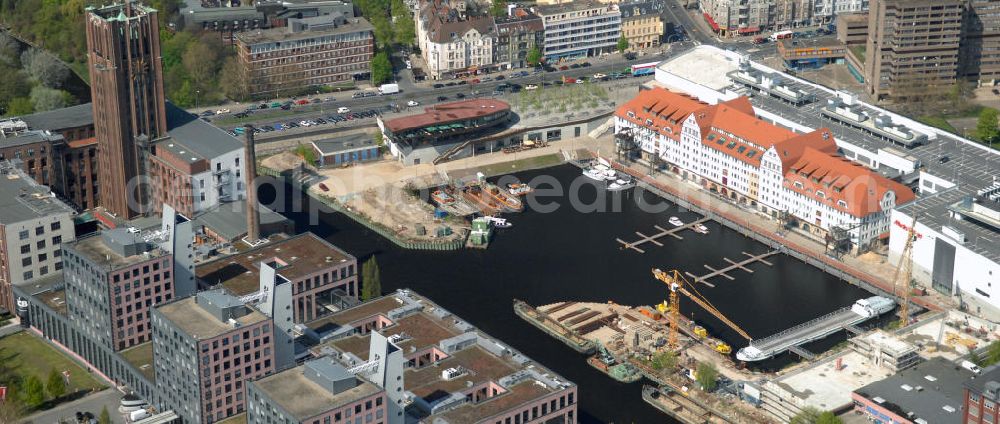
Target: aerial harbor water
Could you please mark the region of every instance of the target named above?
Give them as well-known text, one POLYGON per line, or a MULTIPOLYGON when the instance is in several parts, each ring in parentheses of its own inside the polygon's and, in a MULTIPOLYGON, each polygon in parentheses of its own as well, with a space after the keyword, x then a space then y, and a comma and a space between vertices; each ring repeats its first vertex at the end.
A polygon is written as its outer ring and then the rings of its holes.
MULTIPOLYGON (((341 214, 321 213, 318 225, 310 226, 306 212, 286 212, 296 223, 298 231, 312 231, 363 260, 375 254, 381 267, 383 292, 408 286, 580 385, 580 422, 653 423, 670 419, 641 400, 641 384, 622 385, 586 364, 585 357, 515 316, 511 299, 520 299, 534 305, 565 301, 614 302, 625 305, 655 305, 667 297, 667 287, 651 276, 651 268, 675 269, 701 275, 707 272, 704 265, 725 266, 724 257, 739 258, 743 253, 761 254, 768 248, 714 222, 707 222, 709 234, 683 233, 684 239, 661 238, 662 246, 646 245, 643 253, 623 249, 615 238, 634 239, 636 231, 649 232, 657 225, 669 229, 668 219, 673 215, 688 223, 700 217, 672 206, 667 212, 654 214, 643 211, 635 201, 664 202, 650 193, 627 191, 620 212, 575 212, 566 196, 553 200, 561 206, 550 214, 531 210, 508 216, 514 227, 501 230, 487 249, 440 252, 403 250, 341 214)), ((733 280, 715 278, 713 287, 699 285, 699 291, 754 338, 761 338, 848 305, 871 294, 781 253, 767 259, 774 266, 758 263, 747 265, 754 273, 732 271, 733 280)), ((686 299, 681 300, 681 311, 736 349, 747 345, 746 340, 686 299)), ((566 187, 581 174, 578 168, 567 165, 517 174, 523 182, 543 174, 556 178, 566 187)), ((601 189, 591 183, 578 184, 577 198, 584 204, 592 203, 601 189)), ((788 353, 753 365, 764 369, 777 369, 796 360, 788 353)), ((842 333, 806 347, 817 352, 845 339, 842 333)), ((266 188, 260 194, 265 205, 275 194, 266 188)))

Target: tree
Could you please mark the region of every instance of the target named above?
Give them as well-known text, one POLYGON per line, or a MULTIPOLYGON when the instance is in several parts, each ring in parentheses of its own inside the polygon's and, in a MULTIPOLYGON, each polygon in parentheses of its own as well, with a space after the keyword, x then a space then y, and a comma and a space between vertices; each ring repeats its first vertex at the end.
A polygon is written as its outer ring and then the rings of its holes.
POLYGON ((678 360, 676 353, 672 351, 667 350, 654 355, 652 359, 652 366, 656 371, 667 370, 671 370, 676 367, 678 360))
POLYGON ((22 395, 22 399, 27 406, 31 408, 36 408, 42 404, 45 400, 45 391, 42 383, 39 378, 34 375, 29 375, 23 380, 22 395))
POLYGON ((247 70, 239 62, 235 56, 230 56, 225 59, 219 78, 219 85, 226 97, 232 100, 240 101, 244 101, 249 98, 249 76, 247 70))
POLYGON ((30 97, 34 111, 39 112, 63 108, 74 102, 73 98, 68 92, 42 86, 36 86, 31 90, 30 97))
POLYGON ((24 70, 32 79, 49 88, 58 88, 62 86, 69 77, 70 71, 68 67, 55 56, 43 50, 31 48, 21 53, 21 63, 24 70))
POLYGON ((540 50, 537 45, 536 45, 531 48, 527 54, 526 59, 527 63, 532 66, 536 66, 541 63, 542 55, 540 50))
POLYGON ((495 17, 502 17, 507 15, 507 0, 492 0, 490 10, 490 14, 495 17))
POLYGON ((699 362, 696 372, 696 380, 703 390, 711 392, 715 390, 717 383, 718 372, 714 364, 710 362, 699 362))
POLYGON ((624 34, 622 34, 617 43, 617 48, 620 53, 624 53, 629 47, 629 42, 627 38, 626 38, 624 34))
POLYGON ((15 396, 8 396, 4 401, 0 402, 0 422, 5 423, 18 423, 22 415, 22 408, 15 396))
POLYGON ((374 35, 377 46, 381 48, 385 48, 392 44, 393 38, 393 34, 392 25, 387 17, 383 15, 377 15, 371 16, 370 21, 374 28, 374 35))
POLYGON ((986 353, 985 361, 987 366, 995 364, 1000 362, 1000 341, 995 341, 990 344, 986 353))
POLYGON ((66 392, 66 387, 65 380, 62 374, 58 372, 55 368, 50 370, 45 387, 46 392, 53 398, 57 399, 63 396, 66 392))
POLYGON ((824 412, 812 406, 808 406, 803 408, 800 413, 792 417, 789 424, 838 424, 842 423, 841 419, 833 413, 829 411, 824 412))
POLYGON ((1000 135, 1000 128, 998 128, 998 110, 991 108, 984 108, 981 112, 978 119, 975 137, 984 142, 988 142, 996 140, 1000 135))
POLYGON ((12 66, 0 64, 0 113, 11 114, 8 110, 10 102, 14 99, 20 97, 27 97, 30 93, 31 86, 22 72, 18 69, 12 66))
POLYGON ((980 354, 977 351, 973 350, 969 352, 968 360, 971 362, 981 367, 986 366, 986 364, 984 360, 980 354))
POLYGON ((834 412, 826 411, 819 415, 816 421, 817 424, 842 424, 842 420, 833 413, 834 412))
POLYGON ((34 112, 33 105, 31 99, 26 97, 17 97, 10 100, 7 106, 5 113, 7 115, 26 115, 34 112))
POLYGON ((402 0, 393 0, 391 10, 392 10, 393 30, 394 28, 393 37, 395 43, 400 45, 409 46, 414 44, 416 38, 414 21, 410 11, 402 0))
POLYGON ((362 269, 362 292, 361 290, 362 301, 367 301, 381 296, 382 292, 380 278, 380 270, 375 257, 373 256, 363 264, 362 269))
POLYGON ((17 39, 5 32, 0 31, 0 63, 1 63, 11 66, 17 66, 20 55, 21 44, 17 39))
POLYGON ((196 89, 203 89, 209 86, 215 78, 216 74, 218 70, 219 60, 218 50, 211 47, 201 39, 199 39, 189 45, 182 57, 182 63, 191 81, 196 89))
POLYGON ((99 424, 112 424, 111 418, 106 406, 104 406, 99 416, 98 420, 99 424))
POLYGON ((387 52, 384 49, 375 55, 372 61, 371 67, 372 69, 371 73, 372 85, 378 85, 390 81, 392 78, 392 66, 387 52))

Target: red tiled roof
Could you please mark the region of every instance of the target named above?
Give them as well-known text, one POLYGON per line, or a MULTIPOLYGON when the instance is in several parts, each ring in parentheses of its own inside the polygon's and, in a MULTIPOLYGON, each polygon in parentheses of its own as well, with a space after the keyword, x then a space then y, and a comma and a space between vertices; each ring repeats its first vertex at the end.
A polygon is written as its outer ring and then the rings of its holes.
POLYGON ((392 132, 397 133, 402 131, 436 125, 452 123, 482 116, 510 109, 509 104, 502 101, 490 99, 471 99, 426 107, 424 113, 397 118, 385 121, 385 126, 392 132))
POLYGON ((787 189, 815 199, 825 205, 857 217, 862 217, 869 214, 883 211, 880 202, 884 195, 890 191, 894 192, 896 205, 907 203, 916 198, 912 190, 869 169, 854 163, 843 157, 808 147, 802 151, 799 160, 785 170, 785 183, 787 189), (802 188, 795 186, 795 182, 802 183, 802 188), (823 197, 818 196, 816 192, 822 192, 823 197), (838 202, 845 201, 846 207, 838 202))
POLYGON ((617 109, 616 116, 641 126, 648 127, 652 126, 661 134, 675 140, 679 138, 680 130, 684 120, 694 112, 709 106, 708 104, 686 95, 674 92, 661 88, 655 88, 640 91, 638 95, 617 109), (652 120, 652 125, 647 125, 646 120, 652 120), (627 112, 632 112, 634 118, 629 116, 627 112), (670 131, 663 129, 670 127, 670 131))

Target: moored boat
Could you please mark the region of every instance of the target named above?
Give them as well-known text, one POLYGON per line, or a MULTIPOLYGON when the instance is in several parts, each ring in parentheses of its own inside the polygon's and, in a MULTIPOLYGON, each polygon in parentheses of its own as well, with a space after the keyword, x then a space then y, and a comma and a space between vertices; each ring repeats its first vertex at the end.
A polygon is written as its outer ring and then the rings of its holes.
POLYGON ((678 218, 679 217, 673 216, 669 218, 668 222, 672 225, 676 227, 680 227, 681 226, 685 223, 678 218))
POLYGON ((701 224, 697 224, 691 229, 694 231, 701 234, 708 234, 708 229, 705 225, 701 224))
POLYGON ((522 183, 511 183, 507 185, 508 191, 512 194, 516 196, 523 196, 532 192, 533 190, 528 184, 522 183))

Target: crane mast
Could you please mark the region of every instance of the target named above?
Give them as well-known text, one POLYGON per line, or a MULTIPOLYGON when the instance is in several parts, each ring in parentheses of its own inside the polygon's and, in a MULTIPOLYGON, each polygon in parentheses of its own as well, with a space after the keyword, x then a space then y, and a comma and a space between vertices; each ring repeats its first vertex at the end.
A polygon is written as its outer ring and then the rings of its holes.
POLYGON ((893 279, 893 289, 895 290, 896 286, 902 285, 900 313, 900 326, 904 327, 909 324, 909 310, 910 298, 912 290, 910 283, 912 280, 912 253, 913 245, 916 235, 915 227, 917 218, 915 213, 907 232, 907 238, 896 269, 893 279))
POLYGON ((657 269, 652 269, 654 277, 666 284, 669 288, 669 310, 667 314, 669 326, 668 345, 671 350, 676 350, 678 346, 679 323, 680 317, 679 294, 683 294, 749 341, 752 337, 715 307, 706 299, 686 280, 681 275, 678 270, 664 271, 657 269), (691 288, 690 292, 687 287, 691 288))

